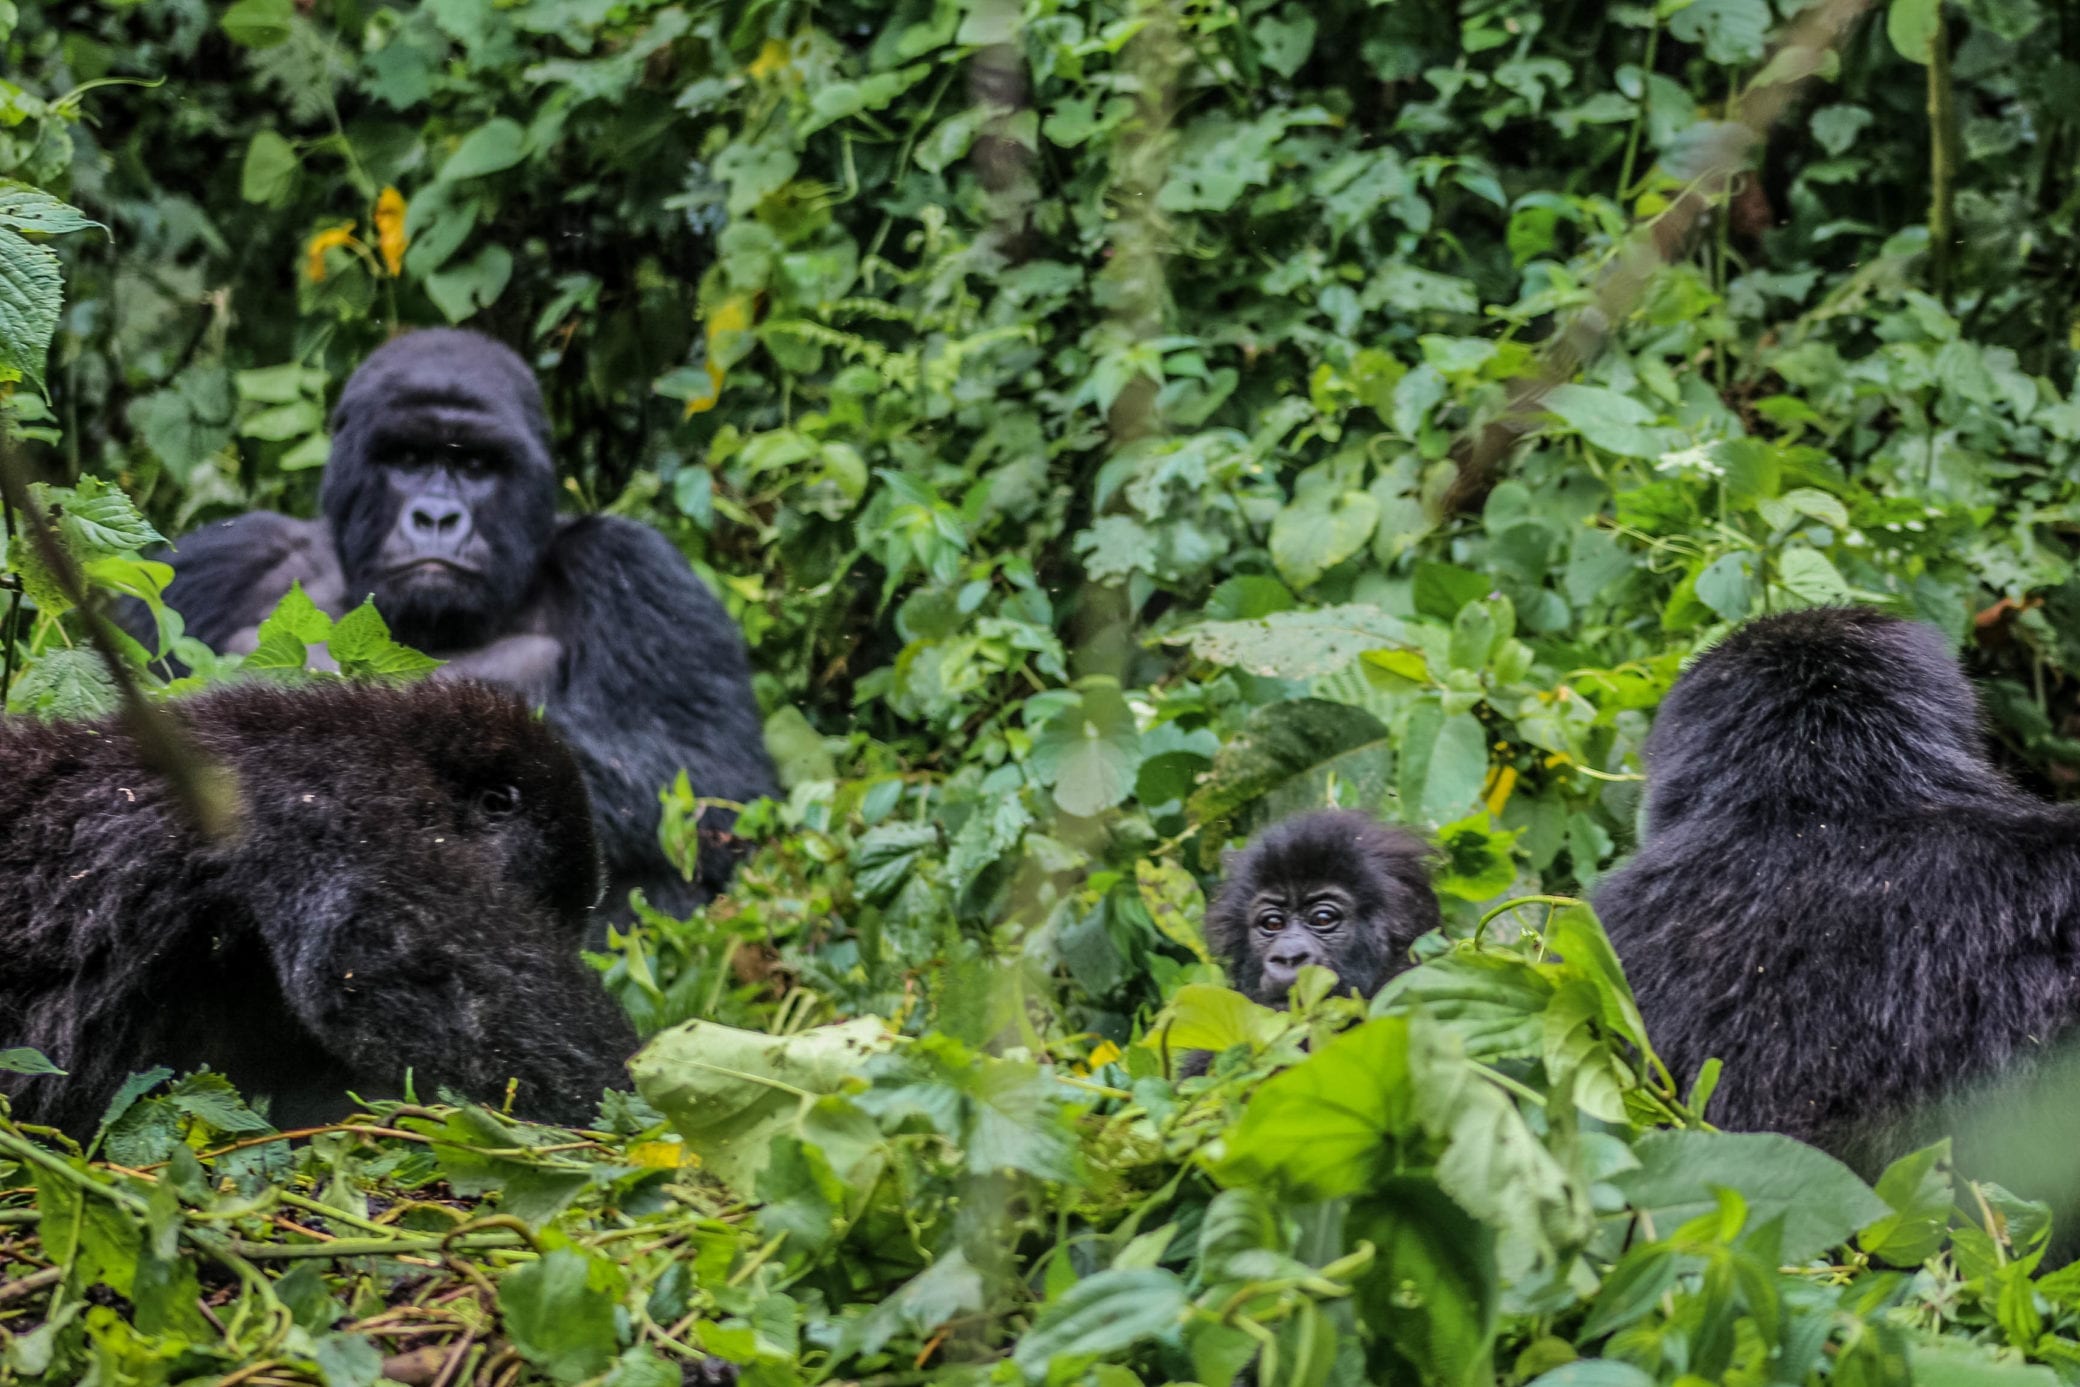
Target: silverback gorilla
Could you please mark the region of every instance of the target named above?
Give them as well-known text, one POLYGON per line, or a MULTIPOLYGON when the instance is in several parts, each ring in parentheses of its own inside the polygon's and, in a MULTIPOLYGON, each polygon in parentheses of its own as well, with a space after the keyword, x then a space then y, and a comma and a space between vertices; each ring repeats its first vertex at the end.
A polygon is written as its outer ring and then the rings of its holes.
MULTIPOLYGON (((1722 1128, 1784 1132, 1832 1151, 1868 1176, 1905 1151, 1955 1128, 1963 1167, 2027 1193, 2055 1171, 1996 1145, 2020 1140, 2018 1127, 1958 1119, 1967 1092, 2000 1078, 2012 1102, 2031 1103, 2030 1085, 2056 1085, 2042 1061, 2080 1018, 2080 810, 2041 803, 2010 786, 1985 758, 1975 695, 1936 630, 1866 609, 1822 608, 1760 618, 1701 656, 1668 693, 1647 742, 1646 818, 1638 855, 1603 881, 1593 902, 1629 974, 1654 1042, 1680 1077, 1716 1055, 1726 1066, 1709 1115, 1722 1128)), ((2074 1109, 2068 1091, 2040 1111, 2074 1109)))
POLYGON ((423 1097, 445 1084, 495 1102, 514 1077, 518 1112, 561 1122, 588 1122, 602 1089, 625 1082, 621 1064, 637 1044, 629 1023, 578 955, 600 875, 582 779, 568 750, 512 696, 466 682, 412 686, 230 687, 172 706, 198 743, 236 776, 244 813, 231 843, 205 843, 187 826, 167 788, 114 726, 0 719, 0 1046, 39 1048, 70 1076, 8 1080, 18 1115, 86 1133, 129 1073, 157 1064, 224 1071, 250 1097, 271 1096, 271 1118, 284 1128, 340 1116, 350 1087, 367 1097, 396 1096, 409 1068, 423 1097))
POLYGON ((1310 964, 1333 970, 1339 989, 1370 997, 1393 975, 1411 966, 1407 951, 1419 936, 1440 926, 1440 912, 1426 869, 1431 850, 1416 836, 1351 810, 1324 810, 1293 817, 1276 824, 1224 862, 1224 881, 1206 915, 1205 938, 1235 987, 1259 1003, 1283 1008, 1300 968, 1310 964))
MULTIPOLYGON (((348 381, 332 419, 333 446, 321 486, 322 518, 311 522, 259 511, 191 533, 169 557, 177 572, 166 598, 192 635, 219 652, 250 652, 258 623, 295 581, 336 617, 371 595, 397 638, 448 661, 441 676, 479 678, 509 687, 545 712, 576 753, 590 794, 608 873, 608 911, 618 914, 633 886, 666 911, 683 913, 722 887, 732 864, 724 853, 705 852, 699 882, 690 886, 671 868, 658 842, 659 791, 685 769, 697 795, 741 802, 776 792, 742 638, 727 613, 663 536, 633 521, 601 516, 559 518, 549 429, 536 381, 515 352, 476 333, 440 328, 409 333, 375 351, 348 381)), ((150 636, 149 618, 133 603, 123 614, 133 636, 150 636)), ((704 826, 726 827, 728 817, 710 814, 704 826)))

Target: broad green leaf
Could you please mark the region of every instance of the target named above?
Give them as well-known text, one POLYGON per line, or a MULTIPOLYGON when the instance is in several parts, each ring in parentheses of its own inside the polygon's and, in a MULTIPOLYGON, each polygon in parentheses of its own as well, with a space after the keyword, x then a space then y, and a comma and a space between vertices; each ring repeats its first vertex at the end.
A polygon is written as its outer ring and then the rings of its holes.
POLYGON ((129 553, 165 541, 163 537, 145 518, 126 494, 95 477, 86 477, 71 491, 55 490, 48 497, 62 505, 63 514, 58 523, 67 549, 78 560, 129 553))
POLYGON ((1408 1019, 1390 1016, 1368 1022, 1340 1036, 1297 1065, 1267 1080, 1252 1096, 1243 1116, 1228 1133, 1225 1152, 1214 1168, 1216 1176, 1226 1185, 1265 1183, 1300 1198, 1336 1198, 1367 1190, 1375 1174, 1391 1168, 1394 1141, 1411 1131, 1413 1121, 1408 1019))
POLYGON ((11 230, 0 228, 0 369, 11 369, 41 392, 47 355, 57 326, 62 298, 62 284, 57 255, 45 247, 33 244, 11 230))
POLYGON ((1404 809, 1415 817, 1437 823, 1461 815, 1478 800, 1488 772, 1487 737, 1478 719, 1467 713, 1446 714, 1440 703, 1428 701, 1418 704, 1411 714, 1400 747, 1399 786, 1404 809))
POLYGON ((1296 589, 1309 588, 1329 570, 1363 549, 1379 520, 1379 502, 1367 492, 1354 490, 1333 496, 1317 493, 1285 507, 1272 523, 1269 540, 1272 559, 1282 577, 1296 589))
POLYGON ((672 1122, 709 1172, 748 1198, 758 1173, 767 1163, 772 1136, 796 1128, 817 1096, 837 1093, 854 1081, 866 1059, 890 1047, 886 1025, 876 1017, 863 1017, 792 1036, 776 1036, 693 1020, 655 1036, 629 1063, 639 1093, 672 1122))
POLYGON ((502 171, 518 164, 526 155, 526 132, 516 121, 503 117, 495 117, 477 128, 464 138, 440 170, 441 180, 455 182, 502 171))
POLYGON ((1895 1160, 1879 1178, 1874 1191, 1893 1211, 1860 1231, 1858 1242, 1868 1253, 1898 1266, 1917 1266, 1940 1250, 1947 1234, 1955 1201, 1954 1183, 1949 1168, 1951 1145, 1948 1138, 1895 1160))
POLYGON ((279 206, 286 202, 295 185, 301 165, 294 147, 272 127, 264 127, 254 133, 247 147, 242 167, 240 187, 242 199, 251 203, 279 206))
POLYGON ((1552 389, 1540 403, 1594 446, 1622 457, 1656 458, 1681 445, 1681 437, 1676 430, 1655 426, 1655 414, 1635 399, 1603 387, 1563 384, 1552 389))
POLYGON ((1553 983, 1532 965, 1503 953, 1461 948, 1391 979, 1373 1003, 1374 1014, 1391 1014, 1419 1006, 1426 1016, 1447 1025, 1470 1057, 1481 1061, 1534 1056, 1541 1052, 1544 1011, 1554 993, 1553 983))
POLYGON ((1253 1001, 1231 988, 1195 983, 1181 987, 1152 1026, 1145 1044, 1165 1044, 1173 1053, 1185 1050, 1223 1051, 1238 1044, 1265 1045, 1287 1029, 1288 1023, 1280 1013, 1253 1001))
POLYGON ((560 1384, 575 1384, 604 1371, 619 1351, 616 1310, 626 1290, 626 1277, 612 1261, 561 1246, 506 1274, 499 1283, 499 1307, 505 1328, 522 1357, 560 1384))
POLYGON ((1645 1134, 1634 1146, 1641 1167, 1615 1177, 1614 1183, 1655 1227, 1672 1229, 1717 1207, 1713 1188, 1733 1189, 1748 1203, 1750 1229, 1781 1219, 1781 1259, 1796 1264, 1840 1245, 1860 1230, 1888 1216, 1890 1209, 1872 1190, 1836 1159, 1784 1136, 1767 1133, 1715 1133, 1665 1129, 1645 1134))
POLYGON ((351 678, 409 680, 434 671, 442 663, 393 640, 371 597, 335 622, 326 641, 327 649, 342 675, 351 678))
POLYGON ((324 412, 319 402, 309 399, 301 399, 263 410, 252 415, 239 424, 238 432, 241 436, 274 442, 279 442, 308 435, 321 429, 324 423, 324 412))
POLYGON ((1355 1288, 1359 1316, 1372 1332, 1375 1360, 1391 1363, 1398 1372, 1375 1367, 1372 1380, 1383 1381, 1410 1374, 1425 1387, 1470 1387, 1495 1380, 1492 1354, 1498 1319, 1499 1292, 1492 1234, 1425 1180, 1403 1177, 1388 1181, 1351 1209, 1348 1236, 1373 1242, 1376 1259, 1359 1277, 1355 1288))
POLYGON ((1846 601, 1853 595, 1850 586, 1830 560, 1816 550, 1803 546, 1793 546, 1778 556, 1777 577, 1782 586, 1803 600, 1816 604, 1832 604, 1846 601))
POLYGON ((1092 1358, 1117 1353, 1144 1341, 1173 1334, 1181 1327, 1190 1305, 1182 1282, 1171 1272, 1158 1269, 1105 1270, 1074 1284, 1058 1299, 1044 1306, 1028 1331, 1018 1339, 1011 1358, 1032 1382, 1044 1379, 1054 1361, 1092 1358))
POLYGON ((1200 962, 1210 965, 1214 962, 1204 941, 1202 928, 1204 900, 1198 884, 1184 868, 1169 860, 1153 861, 1144 858, 1136 861, 1135 874, 1138 894, 1159 934, 1189 951, 1200 962))
POLYGON ((7 712, 25 713, 46 719, 94 719, 113 713, 119 704, 118 690, 99 654, 91 649, 56 649, 31 662, 7 691, 7 712))
POLYGON ((254 49, 266 49, 287 41, 292 31, 294 12, 293 0, 239 0, 223 12, 219 22, 227 37, 241 46, 254 49))
POLYGON ((428 295, 451 323, 460 322, 496 302, 510 280, 513 264, 511 253, 501 245, 491 244, 482 247, 472 259, 457 265, 451 264, 426 277, 425 286, 428 295))
POLYGON ((2026 1363, 2010 1353, 1998 1355, 1988 1347, 1950 1339, 1941 1340, 1917 1338, 1910 1340, 1911 1379, 1915 1387, 2057 1387, 2063 1380, 2052 1367, 2026 1363))
POLYGON ((1251 620, 1201 621, 1165 636, 1166 643, 1188 644, 1200 659, 1267 677, 1301 679, 1334 673, 1368 650, 1406 645, 1406 628, 1400 620, 1371 605, 1354 604, 1301 611, 1275 611, 1251 620))
POLYGON ((1752 609, 1757 593, 1752 556, 1743 551, 1722 555, 1697 573, 1694 586, 1695 596, 1724 621, 1744 620, 1752 609))
POLYGON ((106 229, 101 223, 91 220, 77 209, 41 189, 17 180, 0 178, 0 227, 43 234, 62 234, 90 228, 106 229))
POLYGON ((1725 67, 1755 62, 1762 57, 1772 18, 1767 0, 1690 0, 1669 12, 1667 22, 1671 35, 1687 43, 1702 45, 1708 61, 1725 67))
POLYGON ((1925 65, 1932 61, 1935 38, 1941 24, 1940 10, 1943 0, 1889 0, 1886 16, 1886 32, 1895 50, 1902 56, 1915 63, 1925 65))
POLYGON ((1315 698, 1272 703, 1252 714, 1239 734, 1222 749, 1210 772, 1187 804, 1192 818, 1204 826, 1202 852, 1210 858, 1225 843, 1236 820, 1247 811, 1249 818, 1274 817, 1321 804, 1329 775, 1358 786, 1360 803, 1378 803, 1387 790, 1393 754, 1386 728, 1372 714, 1356 708, 1315 698))
POLYGON ((0 1050, 0 1072, 28 1075, 61 1075, 67 1072, 55 1065, 39 1051, 25 1046, 0 1050))
POLYGON ((1036 776, 1053 787, 1054 799, 1065 812, 1087 818, 1123 802, 1131 794, 1141 762, 1140 740, 1134 714, 1112 681, 1088 682, 1075 703, 1047 724, 1033 742, 1031 763, 1036 776))

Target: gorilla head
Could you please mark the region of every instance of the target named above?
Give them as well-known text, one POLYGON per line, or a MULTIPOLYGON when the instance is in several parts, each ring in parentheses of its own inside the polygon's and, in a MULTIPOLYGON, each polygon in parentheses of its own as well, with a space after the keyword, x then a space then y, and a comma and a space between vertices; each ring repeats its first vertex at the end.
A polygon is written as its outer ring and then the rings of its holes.
POLYGON ((1224 882, 1207 913, 1204 934, 1236 987, 1260 1003, 1283 1007, 1300 968, 1311 963, 1335 971, 1339 989, 1370 996, 1393 974, 1408 966, 1407 951, 1416 938, 1440 925, 1440 911, 1427 872, 1428 847, 1417 837, 1356 812, 1331 809, 1284 820, 1226 860, 1224 882))
POLYGON ((500 634, 500 624, 521 607, 555 527, 555 477, 546 416, 533 374, 512 350, 475 333, 438 328, 408 333, 377 350, 350 378, 332 419, 334 442, 320 495, 350 593, 370 593, 401 641, 437 652, 467 648, 500 634))
POLYGON ((1977 705, 1972 690, 1937 630, 1866 608, 1818 608, 1779 614, 1744 626, 1696 660, 1665 697, 1644 750, 1647 765, 1646 832, 1657 835, 1701 814, 1716 817, 1766 806, 1772 814, 1862 812, 1871 808, 1879 791, 1890 801, 1915 803, 1983 793, 1991 776, 1983 757, 1977 705))

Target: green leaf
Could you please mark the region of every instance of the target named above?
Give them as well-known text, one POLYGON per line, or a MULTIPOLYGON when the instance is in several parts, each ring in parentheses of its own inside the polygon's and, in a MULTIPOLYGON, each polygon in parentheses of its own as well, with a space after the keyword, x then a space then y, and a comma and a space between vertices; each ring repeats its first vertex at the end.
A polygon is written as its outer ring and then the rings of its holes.
POLYGON ((266 409, 252 415, 239 424, 237 431, 241 436, 276 442, 302 437, 322 429, 324 422, 322 406, 316 400, 303 399, 266 409))
POLYGON ((1763 54, 1772 18, 1767 0, 1689 0, 1669 13, 1667 21, 1670 35, 1686 43, 1703 44, 1707 61, 1726 67, 1758 61, 1763 54))
POLYGON ((1495 1380, 1492 1355, 1498 1320, 1499 1291, 1491 1233, 1424 1180, 1397 1177, 1351 1209, 1347 1235, 1374 1243, 1376 1260, 1359 1276, 1354 1289, 1360 1317, 1373 1334, 1375 1355, 1400 1371, 1374 1369, 1373 1380, 1405 1380, 1404 1374, 1429 1387, 1470 1387, 1495 1380))
POLYGON ((73 490, 54 490, 48 495, 61 504, 63 514, 58 525, 69 552, 83 562, 98 556, 127 554, 164 541, 164 537, 148 522, 126 494, 95 477, 85 477, 73 490))
POLYGON ((1951 1144, 1948 1138, 1895 1160, 1879 1178, 1874 1191, 1894 1212, 1873 1222, 1859 1233, 1858 1241, 1865 1251, 1897 1266, 1917 1266, 1941 1249, 1948 1232, 1956 1195, 1950 1170, 1951 1144))
POLYGON ((1333 496, 1318 492, 1283 508, 1272 524, 1269 540, 1271 556, 1282 577, 1298 590, 1313 585, 1329 570, 1363 549, 1378 522, 1381 506, 1368 492, 1354 490, 1333 496))
POLYGON ((1239 1044, 1266 1045, 1287 1029, 1288 1023, 1281 1013, 1255 1002, 1233 989, 1194 982, 1179 989, 1149 1031, 1147 1043, 1167 1045, 1172 1051, 1204 1050, 1218 1053, 1239 1044))
POLYGON ((49 348, 57 326, 62 298, 62 282, 57 255, 45 247, 33 244, 14 232, 0 227, 0 369, 13 369, 41 393, 49 348))
POLYGON ((1853 595, 1851 587, 1828 558, 1815 550, 1802 545, 1783 550, 1778 559, 1778 579, 1784 588, 1805 601, 1816 604, 1834 604, 1849 600, 1853 595))
POLYGON ((0 178, 0 227, 43 234, 62 234, 90 228, 106 229, 101 223, 91 220, 77 209, 39 188, 16 180, 0 178))
POLYGON ((1736 621, 1746 619, 1758 594, 1752 556, 1744 552, 1724 554, 1698 572, 1694 586, 1695 596, 1723 620, 1736 621))
POLYGON ((1333 1198, 1355 1194, 1371 1186, 1374 1175, 1392 1167, 1393 1141, 1410 1131, 1413 1123, 1408 1019, 1388 1017, 1368 1022, 1340 1036, 1297 1065, 1267 1080, 1252 1096, 1243 1116, 1228 1133, 1225 1153, 1214 1167, 1215 1176, 1227 1185, 1266 1184, 1301 1198, 1333 1198))
POLYGON ((831 781, 838 777, 835 762, 821 735, 798 708, 790 704, 777 709, 764 721, 763 740, 784 788, 807 782, 831 781))
POLYGON ((1287 3, 1274 14, 1265 14, 1251 27, 1250 36, 1256 47, 1258 60, 1283 77, 1292 78, 1308 58, 1315 42, 1317 26, 1314 16, 1298 3, 1287 3))
POLYGON ((1097 1357, 1118 1353, 1148 1339, 1170 1335, 1180 1328, 1190 1306, 1182 1281, 1172 1272, 1158 1269, 1106 1270, 1076 1282, 1058 1299, 1046 1305, 1013 1350, 1012 1360, 1033 1382, 1047 1378, 1055 1361, 1097 1357))
POLYGON ((499 172, 517 165, 527 155, 527 133, 516 121, 503 117, 494 117, 464 138, 440 170, 440 178, 446 182, 455 182, 499 172))
POLYGON ((266 49, 286 41, 291 34, 294 17, 293 0, 238 0, 221 17, 220 24, 224 32, 235 44, 254 49, 266 49))
POLYGON ((333 624, 326 645, 341 674, 353 679, 408 680, 433 672, 441 662, 394 641, 371 597, 333 624))
POLYGON ((1747 1202, 1751 1229, 1781 1220, 1781 1261, 1792 1265, 1832 1249, 1891 1212, 1885 1202, 1838 1160, 1787 1137, 1766 1133, 1719 1133, 1669 1130, 1649 1132, 1634 1145, 1641 1166, 1613 1178, 1628 1200, 1654 1227, 1671 1229, 1718 1208, 1714 1188, 1733 1189, 1747 1202))
POLYGON ((265 127, 255 132, 247 147, 241 173, 241 195, 246 202, 276 206, 285 205, 294 188, 301 165, 294 147, 274 129, 265 127))
POLYGON ((1198 884, 1184 868, 1171 860, 1154 861, 1144 858, 1135 862, 1135 875, 1138 894, 1158 932, 1190 953, 1201 962, 1210 966, 1214 963, 1203 938, 1204 899, 1198 884))
POLYGON ((1247 810, 1251 819, 1274 817, 1306 807, 1320 807, 1330 775, 1359 786, 1359 803, 1377 803, 1385 794, 1392 765, 1391 743, 1385 726, 1363 709, 1319 699, 1297 699, 1271 704, 1257 710, 1216 758, 1213 767, 1187 804, 1192 818, 1205 826, 1203 852, 1216 853, 1229 836, 1235 820, 1247 810))
POLYGON ((1439 702, 1426 701, 1417 705, 1411 714, 1400 747, 1399 786, 1404 809, 1417 818, 1439 823, 1457 816, 1477 802, 1488 772, 1487 737, 1478 719, 1467 713, 1447 714, 1439 702))
POLYGON ((1031 763, 1037 777, 1052 785, 1055 800, 1065 812, 1086 818, 1124 802, 1131 792, 1141 761, 1140 740, 1134 713, 1112 681, 1089 681, 1075 703, 1047 724, 1032 744, 1031 763))
POLYGON ((1543 1015, 1555 992, 1551 980, 1525 961, 1506 953, 1461 948, 1391 979, 1374 1002, 1374 1014, 1392 1014, 1415 1006, 1434 1019, 1448 1024, 1470 1057, 1482 1062, 1540 1054, 1543 1038, 1543 1015))
POLYGON ((0 1072, 28 1075, 62 1075, 67 1072, 56 1066, 39 1051, 24 1046, 0 1051, 0 1072))
POLYGON ((510 279, 513 266, 511 253, 500 244, 484 245, 468 262, 446 267, 426 277, 425 286, 428 295, 451 323, 459 322, 497 301, 510 279))
POLYGON ((1621 457, 1656 458, 1680 446, 1682 437, 1676 430, 1654 426, 1655 414, 1631 397, 1606 388, 1567 384, 1552 388, 1541 404, 1594 446, 1621 457))
POLYGON ((1263 676, 1286 679, 1303 679, 1338 672, 1365 651, 1407 645, 1406 627, 1400 620, 1371 605, 1355 604, 1304 611, 1277 611, 1249 620, 1202 621, 1165 635, 1166 643, 1188 643, 1198 658, 1263 676))
POLYGON ((1926 65, 1932 61, 1935 41, 1941 22, 1940 12, 1942 0, 1890 0, 1886 16, 1886 32, 1894 48, 1900 55, 1917 64, 1926 65))
POLYGON ((26 713, 45 719, 94 719, 113 713, 119 704, 119 692, 99 654, 90 649, 58 649, 50 652, 30 663, 7 692, 7 712, 26 713))
POLYGON ((605 1371, 619 1350, 615 1310, 626 1290, 626 1277, 610 1260, 559 1247, 503 1276, 499 1284, 499 1306, 509 1336, 521 1355, 559 1384, 575 1384, 605 1371))
MULTIPOLYGON (((1917 1387, 2057 1387, 2062 1380, 2052 1367, 2026 1363, 2011 1355, 1998 1355, 1981 1346, 1955 1340, 1936 1340, 1916 1338, 1909 1341, 1912 1383, 1917 1387)), ((1834 1376, 1837 1381, 1841 1375, 1838 1369, 1834 1376)))
POLYGON ((670 1120, 711 1173, 747 1198, 754 1192, 756 1178, 767 1162, 773 1136, 796 1129, 817 1097, 842 1091, 854 1078, 867 1058, 889 1047, 887 1028, 877 1017, 863 1017, 796 1035, 778 1037, 702 1021, 690 1021, 657 1035, 629 1063, 640 1095, 670 1120))

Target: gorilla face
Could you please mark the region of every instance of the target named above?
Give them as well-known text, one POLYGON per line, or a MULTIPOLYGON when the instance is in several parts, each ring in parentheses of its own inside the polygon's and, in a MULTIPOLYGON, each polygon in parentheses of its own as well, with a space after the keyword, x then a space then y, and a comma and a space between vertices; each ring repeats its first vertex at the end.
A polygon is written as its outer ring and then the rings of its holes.
POLYGON ((554 528, 554 478, 539 395, 530 373, 510 350, 475 335, 432 330, 399 338, 371 356, 349 383, 334 418, 335 440, 323 487, 324 507, 336 539, 350 599, 369 593, 399 639, 435 652, 470 647, 495 638, 525 602, 554 528))
POLYGON ((1418 936, 1438 926, 1441 915, 1427 875, 1428 848, 1413 836, 1353 811, 1322 811, 1287 820, 1266 831, 1248 849, 1230 858, 1224 883, 1207 915, 1206 935, 1236 987, 1264 1005, 1283 1006, 1301 967, 1315 964, 1336 972, 1339 989, 1371 996, 1390 975, 1408 966, 1407 949, 1418 936))

